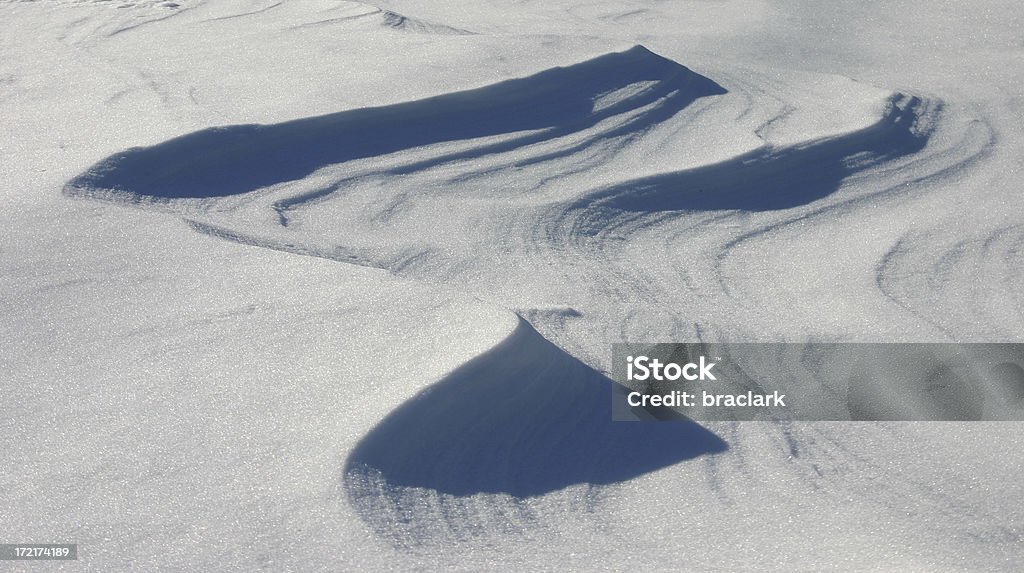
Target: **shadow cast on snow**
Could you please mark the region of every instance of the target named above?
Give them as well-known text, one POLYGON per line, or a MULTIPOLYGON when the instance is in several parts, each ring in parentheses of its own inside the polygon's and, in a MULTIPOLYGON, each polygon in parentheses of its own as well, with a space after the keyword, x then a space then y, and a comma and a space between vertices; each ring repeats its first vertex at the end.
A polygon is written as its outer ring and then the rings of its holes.
MULTIPOLYGON (((668 119, 699 98, 727 93, 719 84, 639 45, 624 52, 607 54, 577 64, 483 87, 395 105, 351 110, 268 125, 237 125, 211 128, 181 136, 150 147, 128 149, 101 161, 65 185, 66 195, 102 195, 110 192, 136 199, 211 198, 241 194, 307 176, 323 167, 433 144, 508 134, 503 141, 487 142, 459 151, 442 151, 428 159, 390 170, 397 174, 446 162, 504 152, 585 130, 612 116, 622 115, 626 120, 594 137, 605 138, 639 132, 668 119)), ((844 179, 864 169, 921 151, 931 132, 922 120, 938 103, 895 94, 880 121, 859 131, 789 147, 765 147, 716 164, 628 181, 598 190, 568 206, 570 211, 585 210, 592 225, 601 225, 609 213, 724 210, 769 211, 803 206, 836 192, 844 179)), ((534 162, 569 153, 595 140, 588 139, 563 151, 519 161, 534 162)))
POLYGON ((640 213, 687 211, 739 210, 754 212, 788 209, 804 205, 823 198, 838 190, 843 180, 859 171, 918 152, 928 143, 930 128, 922 124, 931 104, 916 97, 896 95, 891 98, 886 112, 878 122, 864 129, 791 147, 769 147, 756 150, 725 161, 696 168, 632 180, 600 190, 574 203, 569 209, 640 213))
POLYGON ((720 85, 638 45, 628 51, 604 55, 572 66, 550 69, 528 77, 500 82, 489 86, 393 105, 352 110, 269 125, 234 125, 201 130, 149 147, 128 149, 103 160, 68 183, 64 192, 73 195, 110 191, 142 197, 167 199, 230 196, 305 177, 324 166, 381 155, 430 144, 541 130, 430 160, 428 164, 510 150, 585 129, 613 115, 636 112, 627 129, 638 130, 671 116, 700 97, 725 93, 720 85), (598 109, 594 105, 603 96, 638 84, 643 88, 598 109))
POLYGON ((519 498, 537 496, 578 484, 604 485, 618 483, 702 455, 725 451, 727 446, 720 438, 692 421, 656 422, 612 422, 613 381, 562 351, 540 335, 522 319, 512 335, 496 347, 459 368, 450 375, 393 411, 360 441, 349 456, 344 476, 347 490, 357 508, 379 507, 381 496, 401 496, 400 488, 422 488, 454 496, 467 496, 480 493, 506 494, 519 498))

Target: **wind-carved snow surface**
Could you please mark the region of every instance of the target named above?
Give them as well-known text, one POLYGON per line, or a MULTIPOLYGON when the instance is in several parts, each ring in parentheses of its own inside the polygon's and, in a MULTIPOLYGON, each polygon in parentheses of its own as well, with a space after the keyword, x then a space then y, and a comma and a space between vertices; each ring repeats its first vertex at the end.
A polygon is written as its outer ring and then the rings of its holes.
MULTIPOLYGON (((1002 91, 975 95, 936 62, 863 49, 868 64, 826 51, 821 21, 790 23, 807 7, 691 2, 675 12, 657 3, 592 3, 585 6, 527 3, 486 13, 469 4, 449 14, 429 3, 224 1, 134 4, 113 16, 103 2, 1 7, 27 20, 55 18, 54 45, 99 69, 100 85, 46 96, 90 111, 66 138, 78 144, 53 176, 39 176, 44 139, 10 147, 31 159, 15 174, 19 189, 45 184, 50 203, 32 208, 3 255, 10 326, 1 331, 15 350, 5 364, 34 391, 15 399, 3 444, 22 457, 0 483, 14 501, 6 529, 79 540, 86 565, 109 570, 167 566, 160 546, 189 568, 380 569, 395 567, 755 570, 1020 568, 1023 512, 1002 500, 1021 494, 1018 425, 612 423, 609 358, 618 341, 1020 340, 1023 330, 1018 134, 1002 91), (125 49, 168 45, 182 34, 199 42, 186 66, 125 49), (754 37, 765 29, 805 50, 779 56, 754 37), (41 401, 53 383, 88 406, 41 401), (40 493, 58 501, 50 510, 32 513, 40 493), (30 359, 53 362, 44 376, 31 369, 30 359), (93 127, 117 124, 92 145, 93 127), (66 316, 66 335, 47 316, 66 316), (32 458, 55 447, 64 457, 32 458)), ((39 78, 12 63, 0 72, 0 103, 26 119, 18 127, 52 126, 32 112, 39 78)))
MULTIPOLYGON (((839 82, 844 90, 858 90, 860 115, 847 120, 848 131, 777 145, 766 134, 747 151, 688 164, 686 151, 697 146, 732 109, 724 87, 640 46, 488 87, 389 106, 359 109, 275 124, 215 127, 109 157, 70 182, 64 193, 180 212, 196 230, 239 242, 381 268, 398 275, 455 286, 518 310, 556 302, 583 312, 617 313, 620 317, 590 328, 617 328, 630 312, 654 313, 646 334, 673 340, 700 336, 695 320, 673 315, 693 297, 721 296, 718 307, 736 306, 728 275, 734 253, 788 227, 915 191, 915 183, 944 176, 983 154, 989 142, 984 125, 972 124, 952 133, 953 140, 925 153, 930 134, 940 127, 941 101, 839 82), (675 278, 650 276, 661 271, 683 274, 675 278), (711 279, 714 288, 693 283, 711 279)), ((592 346, 576 341, 579 356, 598 366, 609 338, 591 336, 592 346)), ((785 113, 762 121, 755 133, 764 134, 787 120, 785 113)))
MULTIPOLYGON (((67 184, 66 194, 181 212, 195 230, 240 243, 380 268, 397 275, 458 288, 524 310, 548 301, 563 301, 580 317, 623 313, 611 323, 625 323, 624 302, 641 297, 627 312, 672 313, 644 320, 663 337, 681 341, 701 334, 679 314, 696 290, 673 296, 681 281, 643 280, 653 259, 628 253, 650 248, 657 266, 679 272, 689 266, 683 229, 758 217, 763 223, 716 246, 715 257, 700 256, 729 293, 721 267, 732 251, 783 225, 911 191, 908 182, 936 178, 983 153, 985 140, 962 134, 957 156, 939 159, 940 149, 922 153, 941 120, 941 101, 862 88, 877 117, 863 117, 856 129, 783 145, 764 144, 739 155, 691 167, 662 163, 643 166, 654 173, 637 177, 632 150, 656 144, 663 149, 688 136, 689 125, 712 113, 726 90, 710 79, 640 47, 486 87, 390 106, 354 110, 274 124, 215 127, 107 158, 67 184), (871 176, 871 188, 843 192, 846 180, 871 176), (910 162, 931 163, 922 169, 900 169, 910 162), (512 289, 531 283, 522 299, 512 289)), ((439 511, 451 528, 464 510, 454 499, 483 492, 523 498, 552 492, 574 484, 605 485, 691 457, 724 449, 724 442, 694 427, 612 427, 607 406, 611 381, 552 347, 523 324, 508 340, 393 413, 350 454, 345 480, 353 503, 370 524, 402 542, 426 539, 439 511)), ((566 326, 534 313, 536 326, 557 340, 565 337, 566 326)), ((598 366, 607 344, 599 338, 579 352, 598 366)))

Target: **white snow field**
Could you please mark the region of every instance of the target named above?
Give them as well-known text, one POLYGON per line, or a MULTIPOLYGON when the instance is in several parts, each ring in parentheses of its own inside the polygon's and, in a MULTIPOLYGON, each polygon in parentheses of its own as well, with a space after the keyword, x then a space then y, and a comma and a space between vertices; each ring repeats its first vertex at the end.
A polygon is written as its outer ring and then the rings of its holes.
POLYGON ((627 423, 610 421, 610 345, 625 341, 1024 341, 1024 15, 1017 2, 594 1, 88 0, 0 1, 0 543, 78 543, 78 561, 0 564, 4 571, 373 571, 377 570, 1014 571, 1024 570, 1024 426, 1018 423, 627 423))

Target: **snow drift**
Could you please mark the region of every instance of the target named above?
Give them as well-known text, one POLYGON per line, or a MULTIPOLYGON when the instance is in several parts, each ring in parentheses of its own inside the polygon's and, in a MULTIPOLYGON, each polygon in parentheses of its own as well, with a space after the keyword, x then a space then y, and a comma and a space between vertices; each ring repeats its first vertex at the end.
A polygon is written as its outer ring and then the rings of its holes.
MULTIPOLYGON (((698 98, 725 92, 720 85, 638 45, 629 51, 604 55, 569 67, 552 69, 526 78, 511 80, 484 87, 386 107, 358 109, 271 125, 239 125, 212 128, 185 135, 151 147, 130 149, 107 158, 69 182, 64 191, 70 195, 115 193, 138 199, 206 198, 239 194, 287 181, 298 180, 326 166, 437 143, 476 139, 503 134, 521 134, 509 140, 430 160, 435 163, 501 152, 586 129, 612 116, 640 111, 621 130, 638 130, 670 116, 698 98), (641 83, 641 88, 596 110, 595 105, 601 98, 641 83)), ((406 166, 405 171, 426 166, 406 166)))
MULTIPOLYGON (((350 499, 367 522, 390 536, 402 531, 396 523, 423 530, 437 515, 421 506, 425 495, 451 506, 461 503, 453 498, 485 494, 502 494, 516 498, 539 496, 574 485, 600 486, 618 483, 698 456, 726 451, 725 441, 688 419, 671 422, 612 422, 612 391, 620 389, 614 382, 544 339, 523 319, 505 341, 462 366, 390 413, 356 445, 349 455, 343 479, 350 499)), ((640 410, 635 415, 650 420, 650 414, 640 410)))

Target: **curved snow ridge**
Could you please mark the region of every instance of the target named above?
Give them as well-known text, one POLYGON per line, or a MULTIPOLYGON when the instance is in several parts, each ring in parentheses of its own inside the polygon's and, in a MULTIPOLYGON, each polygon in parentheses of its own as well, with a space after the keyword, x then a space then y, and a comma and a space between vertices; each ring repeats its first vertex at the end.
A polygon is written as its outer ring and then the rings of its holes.
MULTIPOLYGON (((380 533, 406 543, 452 533, 435 531, 444 522, 444 528, 465 526, 460 517, 473 505, 497 504, 512 512, 524 500, 575 486, 601 486, 620 483, 694 457, 726 451, 726 444, 712 433, 690 420, 671 423, 613 422, 611 408, 615 384, 607 377, 560 350, 522 320, 508 338, 394 410, 359 442, 349 455, 343 477, 350 500, 363 518, 380 533)), ((478 514, 493 517, 503 512, 491 509, 478 514)), ((650 417, 646 412, 638 411, 636 418, 650 417)))
POLYGON ((307 256, 320 258, 367 267, 382 269, 388 268, 387 264, 376 261, 364 254, 339 246, 332 249, 314 247, 259 237, 186 218, 186 223, 194 230, 200 233, 241 244, 307 256))
POLYGON ((917 153, 925 147, 942 106, 941 102, 897 93, 891 96, 882 117, 872 125, 861 130, 785 147, 767 146, 718 163, 626 181, 594 192, 573 202, 566 210, 566 218, 573 220, 576 233, 586 233, 607 228, 609 220, 620 214, 645 214, 663 212, 708 211, 738 211, 755 212, 785 210, 809 204, 835 192, 848 177, 887 162, 917 153))
POLYGON ((446 35, 475 35, 475 32, 422 19, 412 17, 362 2, 343 2, 326 11, 330 17, 297 24, 291 27, 295 29, 329 26, 359 24, 363 26, 382 27, 404 32, 423 34, 446 35))
POLYGON ((1024 278, 1024 225, 1008 224, 994 229, 965 229, 961 236, 952 237, 936 231, 909 232, 899 239, 879 262, 876 271, 876 283, 880 291, 891 301, 932 325, 954 340, 1020 341, 1023 325, 1019 310, 1024 304, 1019 288, 1024 278), (977 323, 987 325, 984 329, 976 328, 977 323))
POLYGON ((628 51, 607 54, 571 66, 550 69, 531 76, 482 87, 389 106, 351 110, 268 125, 236 125, 210 128, 184 135, 153 146, 128 149, 100 161, 64 186, 66 195, 121 198, 126 194, 146 200, 197 199, 231 196, 303 178, 324 167, 426 146, 506 135, 508 140, 436 157, 408 169, 420 169, 443 162, 509 151, 587 129, 616 115, 628 118, 620 130, 637 131, 670 117, 699 97, 726 93, 718 84, 638 45, 628 51), (601 99, 616 94, 625 94, 609 103, 601 99), (641 83, 642 89, 627 89, 641 83))
POLYGON ((473 35, 474 32, 442 24, 433 23, 428 21, 410 17, 394 12, 387 10, 381 10, 382 24, 388 27, 399 30, 417 33, 448 35, 473 35))
MULTIPOLYGON (((882 241, 870 250, 853 234, 845 237, 840 230, 855 216, 862 221, 874 221, 872 213, 885 208, 893 216, 900 212, 912 216, 946 202, 960 203, 967 195, 959 183, 992 155, 996 142, 993 127, 986 121, 970 114, 965 118, 945 119, 945 105, 929 124, 930 143, 926 149, 900 160, 888 162, 849 177, 851 192, 831 200, 818 202, 807 207, 779 213, 780 217, 767 219, 750 230, 735 235, 711 250, 714 263, 712 272, 728 297, 745 299, 756 305, 762 305, 778 292, 748 280, 750 268, 759 265, 776 268, 776 272, 792 272, 783 260, 803 256, 786 245, 788 240, 813 232, 822 236, 812 252, 824 260, 847 256, 854 251, 864 255, 862 273, 874 279, 861 294, 873 297, 880 292, 885 300, 875 302, 894 303, 943 334, 938 340, 956 340, 965 338, 948 335, 937 322, 924 318, 935 311, 920 313, 911 308, 910 299, 899 295, 893 279, 902 273, 889 274, 892 267, 899 264, 894 257, 908 245, 907 236, 916 236, 921 231, 905 231, 894 237, 889 245, 882 241), (834 238, 825 239, 830 232, 834 238)), ((844 298, 850 300, 848 283, 839 282, 833 295, 824 296, 823 300, 844 298)), ((959 328, 966 337, 966 325, 977 319, 958 312, 963 321, 959 328)), ((962 294, 951 297, 946 306, 960 308, 963 302, 962 294)), ((929 305, 935 306, 933 285, 917 294, 929 292, 929 305)), ((991 340, 994 332, 988 331, 978 339, 991 340)), ((914 255, 926 259, 932 254, 919 252, 914 255)), ((1001 333, 994 338, 1002 339, 1005 335, 1001 333)))

